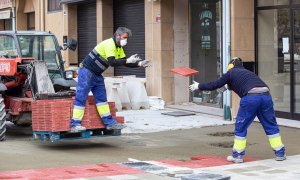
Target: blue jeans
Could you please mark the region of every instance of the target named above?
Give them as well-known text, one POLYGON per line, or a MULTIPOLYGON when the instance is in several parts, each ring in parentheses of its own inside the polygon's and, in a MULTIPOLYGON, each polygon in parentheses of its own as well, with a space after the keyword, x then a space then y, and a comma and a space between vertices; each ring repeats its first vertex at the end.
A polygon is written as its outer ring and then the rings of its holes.
POLYGON ((247 130, 255 118, 257 116, 264 129, 265 132, 269 139, 271 146, 275 152, 276 156, 285 156, 285 146, 282 144, 280 135, 279 134, 279 128, 277 124, 274 111, 272 98, 270 94, 264 94, 262 95, 251 95, 245 96, 241 98, 240 105, 237 116, 235 126, 235 144, 233 149, 232 154, 235 157, 239 155, 241 156, 245 154, 246 140, 247 130), (239 144, 240 141, 244 141, 244 142, 239 144), (240 148, 234 148, 238 146, 240 148))
MULTIPOLYGON (((104 81, 104 79, 102 75, 99 76, 94 74, 94 73, 87 69, 88 68, 82 67, 84 68, 79 68, 78 73, 78 84, 75 98, 74 107, 84 109, 88 95, 89 92, 92 91, 95 101, 96 104, 100 104, 107 103, 107 98, 105 86, 104 81)), ((106 126, 117 123, 116 122, 116 121, 110 114, 110 113, 105 115, 105 117, 104 117, 99 113, 103 122, 106 126)), ((77 118, 74 123, 79 122, 79 124, 81 120, 77 121, 77 118)), ((73 116, 72 120, 73 118, 74 120, 74 114, 73 116)), ((72 126, 72 121, 71 124, 72 126)))

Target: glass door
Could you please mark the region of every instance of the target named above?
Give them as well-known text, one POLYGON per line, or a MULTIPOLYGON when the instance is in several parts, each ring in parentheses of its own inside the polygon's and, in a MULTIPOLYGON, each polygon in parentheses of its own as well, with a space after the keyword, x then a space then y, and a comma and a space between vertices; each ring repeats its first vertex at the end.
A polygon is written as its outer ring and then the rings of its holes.
POLYGON ((293 64, 292 69, 293 67, 293 78, 292 83, 294 87, 293 86, 293 90, 292 95, 295 103, 294 103, 293 107, 294 112, 294 116, 299 116, 300 118, 300 9, 297 9, 293 10, 293 55, 294 53, 293 60, 293 64))
POLYGON ((276 116, 280 117, 300 120, 300 0, 284 0, 280 1, 264 0, 265 1, 255 0, 256 7, 257 23, 256 21, 257 29, 256 33, 257 37, 256 42, 258 75, 268 84, 272 94, 274 103, 274 108, 276 111, 276 116))
POLYGON ((258 74, 269 87, 273 98, 274 104, 274 108, 277 112, 281 112, 290 114, 291 110, 291 100, 290 96, 291 92, 290 85, 291 87, 290 77, 291 51, 290 53, 291 33, 290 11, 287 7, 282 9, 274 9, 262 10, 258 11, 257 16, 257 48, 258 70, 258 74))
MULTIPOLYGON (((201 83, 212 81, 217 79, 222 73, 222 58, 220 57, 221 53, 221 21, 222 19, 221 14, 222 6, 221 0, 190 0, 191 17, 190 24, 191 34, 190 38, 191 46, 191 68, 198 70, 199 74, 194 76, 194 80, 201 83)), ((218 107, 222 107, 222 93, 218 93, 217 91, 198 91, 193 94, 193 102, 209 106, 218 107)))

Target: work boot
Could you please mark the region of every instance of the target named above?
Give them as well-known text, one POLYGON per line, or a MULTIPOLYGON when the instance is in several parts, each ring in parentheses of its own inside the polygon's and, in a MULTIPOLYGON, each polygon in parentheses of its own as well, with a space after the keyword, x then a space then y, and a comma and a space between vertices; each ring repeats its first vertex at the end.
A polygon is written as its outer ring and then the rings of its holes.
POLYGON ((240 156, 234 157, 230 155, 230 156, 227 157, 227 161, 233 162, 236 163, 243 163, 243 159, 242 156, 240 156))
POLYGON ((282 161, 286 160, 286 155, 284 153, 284 156, 276 156, 275 159, 277 161, 282 161))
POLYGON ((81 132, 86 130, 86 128, 80 125, 78 125, 71 127, 71 128, 70 132, 74 133, 81 132))
POLYGON ((279 150, 274 150, 275 154, 275 160, 278 161, 282 161, 286 160, 285 147, 284 146, 279 150))
POLYGON ((71 119, 71 128, 70 132, 75 133, 83 131, 87 130, 86 129, 85 127, 81 126, 81 121, 79 120, 75 120, 71 119))
POLYGON ((106 129, 109 130, 120 130, 126 127, 126 125, 118 123, 114 123, 116 124, 113 124, 106 126, 106 129))

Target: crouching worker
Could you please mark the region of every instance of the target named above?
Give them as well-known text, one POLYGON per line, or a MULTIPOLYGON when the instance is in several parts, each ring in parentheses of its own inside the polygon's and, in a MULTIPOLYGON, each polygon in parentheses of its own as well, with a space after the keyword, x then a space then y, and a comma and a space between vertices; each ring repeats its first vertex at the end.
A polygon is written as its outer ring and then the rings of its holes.
POLYGON ((269 92, 268 86, 254 73, 245 69, 243 66, 242 60, 239 58, 233 58, 228 66, 228 71, 221 77, 215 81, 207 83, 200 84, 196 82, 189 86, 191 91, 200 90, 212 90, 223 87, 226 83, 231 91, 232 90, 240 96, 240 105, 236 119, 235 126, 235 134, 234 143, 231 156, 227 156, 227 160, 237 163, 243 163, 243 156, 245 155, 246 141, 247 129, 251 124, 255 118, 257 116, 261 123, 269 140, 271 146, 275 153, 275 160, 282 161, 286 159, 285 151, 285 147, 282 142, 281 137, 279 133, 279 128, 277 124, 274 111, 272 98, 269 92))
POLYGON ((80 65, 78 72, 78 84, 75 99, 73 112, 73 116, 71 120, 71 132, 79 132, 87 129, 80 124, 84 114, 84 110, 89 91, 92 91, 94 97, 98 112, 107 130, 123 129, 125 125, 118 123, 111 115, 109 106, 107 102, 107 98, 105 86, 104 81, 102 74, 109 66, 122 66, 124 65, 128 67, 148 67, 151 63, 147 60, 141 60, 137 54, 133 55, 128 58, 126 58, 123 48, 127 43, 128 36, 131 36, 131 31, 127 28, 123 27, 119 27, 112 38, 105 40, 100 43, 88 54, 80 65))

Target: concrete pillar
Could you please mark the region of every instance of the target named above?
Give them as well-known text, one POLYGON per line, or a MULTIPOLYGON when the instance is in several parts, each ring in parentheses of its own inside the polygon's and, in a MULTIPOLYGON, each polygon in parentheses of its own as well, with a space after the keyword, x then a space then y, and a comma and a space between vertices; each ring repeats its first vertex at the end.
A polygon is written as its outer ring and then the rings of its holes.
POLYGON ((35 11, 35 30, 40 31, 41 29, 41 17, 42 15, 40 9, 40 0, 33 0, 33 4, 35 11))
MULTIPOLYGON (((59 16, 62 20, 63 18, 63 22, 60 26, 62 27, 58 27, 54 28, 59 32, 55 33, 60 37, 57 37, 59 40, 60 45, 63 45, 63 36, 67 36, 69 40, 71 38, 78 40, 77 33, 77 5, 75 4, 64 4, 62 8, 62 12, 58 13, 57 14, 56 16, 59 16)), ((78 64, 78 49, 74 50, 76 51, 67 50, 62 52, 63 58, 65 61, 65 66, 70 66, 68 65, 77 66, 78 64)), ((54 20, 55 16, 53 16, 52 19, 52 23, 54 20)), ((49 30, 48 27, 47 30, 49 30)))
POLYGON ((174 67, 174 32, 173 28, 174 10, 174 0, 161 0, 151 1, 145 0, 145 37, 146 41, 145 48, 146 59, 151 60, 152 66, 146 69, 147 89, 148 95, 153 95, 162 97, 165 101, 170 103, 174 101, 174 76, 168 71, 174 67))
MULTIPOLYGON (((255 39, 254 13, 254 0, 232 0, 231 3, 231 58, 236 56, 240 57, 245 61, 255 61, 255 43, 254 45, 255 39)), ((239 103, 240 99, 235 93, 232 93, 232 116, 236 118, 237 111, 239 107, 239 103)))
MULTIPOLYGON (((27 17, 25 13, 24 12, 25 2, 27 1, 25 1, 20 0, 16 2, 16 30, 27 30, 27 17)), ((32 4, 32 6, 34 12, 34 8, 32 4)))
MULTIPOLYGON (((174 68, 183 67, 183 66, 188 67, 190 67, 189 38, 189 1, 187 0, 177 0, 175 1, 174 2, 174 34, 174 68)), ((189 95, 190 95, 188 87, 189 85, 189 78, 176 75, 174 77, 174 100, 175 104, 178 103, 189 102, 189 95)))
MULTIPOLYGON (((104 40, 109 38, 112 37, 113 33, 113 1, 111 0, 97 0, 97 5, 96 9, 97 13, 97 43, 99 43, 104 40)), ((105 76, 113 76, 114 74, 114 68, 110 67, 102 74, 105 76)))

